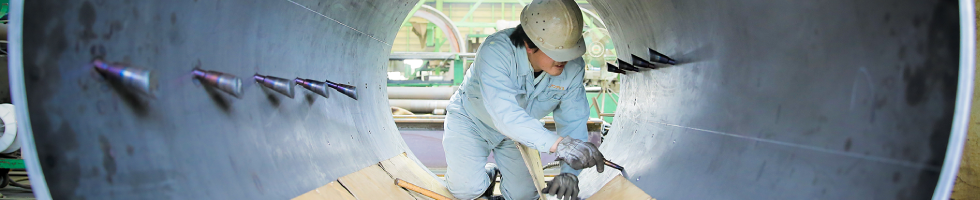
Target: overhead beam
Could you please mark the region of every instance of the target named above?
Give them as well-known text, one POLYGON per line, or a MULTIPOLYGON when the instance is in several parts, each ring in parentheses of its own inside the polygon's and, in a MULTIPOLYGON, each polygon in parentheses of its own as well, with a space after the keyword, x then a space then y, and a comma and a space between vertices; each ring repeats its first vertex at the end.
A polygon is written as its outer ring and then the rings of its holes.
POLYGON ((468 21, 472 16, 472 15, 478 7, 482 4, 483 0, 476 0, 476 2, 472 5, 471 6, 469 11, 464 16, 461 21, 468 21))

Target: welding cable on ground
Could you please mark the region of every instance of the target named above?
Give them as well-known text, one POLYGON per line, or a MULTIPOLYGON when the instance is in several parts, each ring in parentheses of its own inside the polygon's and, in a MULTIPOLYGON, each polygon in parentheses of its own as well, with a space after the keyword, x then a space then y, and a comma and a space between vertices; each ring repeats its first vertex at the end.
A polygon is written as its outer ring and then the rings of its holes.
POLYGON ((560 166, 560 161, 554 161, 552 162, 551 162, 543 166, 543 169, 548 169, 560 166))
POLYGON ((4 180, 0 181, 0 188, 4 188, 7 187, 10 182, 13 182, 9 180, 9 176, 4 175, 2 179, 4 180))
POLYGON ((5 175, 4 178, 5 179, 4 181, 8 183, 9 183, 9 185, 22 188, 25 189, 32 189, 31 186, 27 185, 24 185, 11 180, 10 176, 9 175, 5 175))

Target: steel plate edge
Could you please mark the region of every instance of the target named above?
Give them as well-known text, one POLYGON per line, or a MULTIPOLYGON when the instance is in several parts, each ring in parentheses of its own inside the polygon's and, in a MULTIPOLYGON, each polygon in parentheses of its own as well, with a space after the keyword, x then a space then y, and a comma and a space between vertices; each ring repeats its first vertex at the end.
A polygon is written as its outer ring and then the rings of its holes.
POLYGON ((27 170, 29 178, 35 180, 31 182, 31 188, 36 199, 43 200, 50 200, 51 198, 40 164, 35 146, 28 110, 28 102, 26 98, 26 89, 24 80, 22 43, 24 11, 24 0, 11 0, 10 3, 8 44, 8 68, 12 99, 15 107, 17 122, 19 137, 25 137, 21 140, 21 150, 27 170))
POLYGON ((932 200, 942 200, 949 199, 954 185, 961 160, 962 153, 967 134, 974 86, 973 84, 975 68, 975 43, 976 45, 975 26, 974 4, 973 0, 959 0, 960 27, 960 67, 958 79, 958 87, 953 124, 939 181, 934 192, 932 200))

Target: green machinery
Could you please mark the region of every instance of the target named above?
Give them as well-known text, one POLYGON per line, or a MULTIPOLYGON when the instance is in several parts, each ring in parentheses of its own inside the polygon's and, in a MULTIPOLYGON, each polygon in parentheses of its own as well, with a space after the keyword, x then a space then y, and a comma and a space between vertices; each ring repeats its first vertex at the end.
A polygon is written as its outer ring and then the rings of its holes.
POLYGON ((394 52, 389 57, 389 67, 402 75, 405 80, 398 80, 393 78, 389 74, 388 87, 423 87, 446 86, 457 86, 461 84, 463 79, 464 73, 467 68, 466 64, 471 63, 476 53, 451 53, 429 52, 394 52), (415 60, 419 61, 419 67, 413 67, 403 63, 407 60, 411 61, 415 60), (426 78, 428 77, 439 77, 439 79, 426 78), (436 62, 444 64, 431 64, 436 62))
MULTIPOLYGON (((0 169, 26 169, 24 162, 22 159, 0 159, 0 169)), ((9 0, 0 0, 0 16, 4 16, 8 13, 9 9, 9 0)), ((6 20, 2 20, 4 21, 0 21, 0 23, 6 24, 6 20)))
POLYGON ((22 159, 0 159, 0 169, 26 169, 24 162, 22 159))
MULTIPOLYGON (((500 23, 473 22, 471 17, 476 9, 483 3, 501 3, 500 8, 501 13, 508 7, 503 3, 525 3, 520 1, 513 2, 493 1, 486 0, 460 1, 438 0, 433 2, 435 7, 426 6, 424 0, 418 3, 403 23, 403 27, 411 29, 421 43, 423 50, 431 52, 398 52, 394 47, 389 59, 389 74, 388 87, 448 87, 457 86, 461 83, 466 70, 475 57, 475 53, 461 53, 439 52, 443 48, 444 44, 453 43, 452 37, 465 37, 468 44, 455 44, 454 48, 461 51, 475 51, 480 44, 480 39, 487 37, 489 33, 443 34, 448 30, 457 31, 457 27, 470 28, 490 28, 499 29, 500 23), (444 3, 473 3, 465 16, 459 21, 447 22, 448 18, 441 13, 444 3), (424 12, 429 13, 437 13, 437 22, 433 23, 433 19, 428 17, 429 23, 409 22, 411 16, 422 17, 415 11, 424 12), (452 28, 439 27, 449 23, 452 28)), ((616 54, 615 49, 605 25, 596 15, 587 9, 582 9, 586 27, 583 35, 588 46, 587 52, 583 57, 586 63, 586 77, 587 97, 590 103, 590 118, 601 118, 607 122, 612 122, 616 108, 619 74, 606 72, 605 62, 616 62, 616 54)), ((497 15, 502 20, 508 19, 516 21, 518 16, 509 16, 497 15)), ((511 13, 521 10, 516 6, 510 6, 511 13)), ((415 37, 405 37, 410 39, 415 37)))

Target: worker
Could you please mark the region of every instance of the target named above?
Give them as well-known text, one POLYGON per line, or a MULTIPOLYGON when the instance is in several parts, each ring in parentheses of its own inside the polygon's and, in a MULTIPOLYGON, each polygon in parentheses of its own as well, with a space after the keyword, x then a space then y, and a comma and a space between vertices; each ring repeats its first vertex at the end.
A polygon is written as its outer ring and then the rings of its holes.
POLYGON ((447 161, 446 183, 449 190, 458 199, 469 199, 484 197, 497 200, 502 196, 491 196, 493 182, 496 176, 493 165, 486 162, 492 151, 501 176, 501 193, 505 199, 534 199, 538 196, 531 175, 514 141, 542 152, 555 153, 558 160, 563 160, 561 171, 545 188, 546 192, 564 199, 574 199, 578 193, 578 175, 581 169, 595 166, 597 171, 602 172, 604 158, 595 145, 586 141, 588 136, 586 125, 589 116, 588 105, 583 84, 585 43, 582 36, 583 22, 581 10, 573 0, 535 0, 524 8, 521 14, 521 24, 516 27, 499 31, 487 37, 478 50, 476 58, 459 88, 451 98, 444 126, 443 144, 447 161), (558 135, 545 129, 539 119, 553 112, 558 135))

